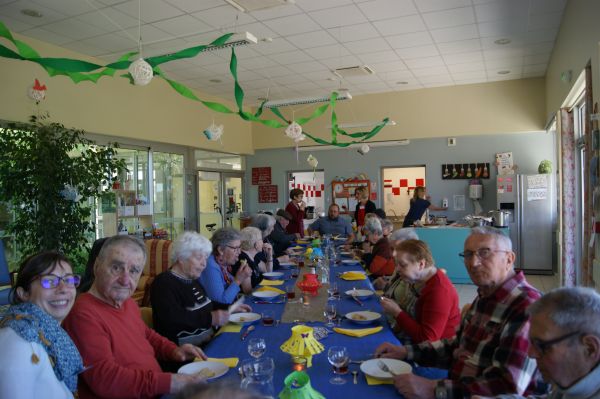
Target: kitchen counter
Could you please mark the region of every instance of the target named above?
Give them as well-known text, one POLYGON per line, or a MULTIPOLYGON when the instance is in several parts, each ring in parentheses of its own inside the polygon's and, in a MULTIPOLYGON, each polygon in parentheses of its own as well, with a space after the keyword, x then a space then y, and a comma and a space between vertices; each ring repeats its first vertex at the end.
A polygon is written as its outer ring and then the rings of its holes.
POLYGON ((432 253, 435 263, 437 267, 446 269, 448 276, 453 283, 466 284, 472 284, 462 258, 458 254, 464 250, 464 243, 471 230, 469 227, 437 226, 431 226, 429 227, 423 227, 415 229, 420 239, 428 244, 432 253))

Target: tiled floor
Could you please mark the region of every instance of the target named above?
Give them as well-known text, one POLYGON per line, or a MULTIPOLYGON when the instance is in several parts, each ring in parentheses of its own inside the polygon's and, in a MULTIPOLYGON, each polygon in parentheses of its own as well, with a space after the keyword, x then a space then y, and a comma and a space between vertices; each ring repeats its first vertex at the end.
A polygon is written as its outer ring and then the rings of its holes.
MULTIPOLYGON (((528 282, 542 292, 547 292, 554 288, 558 287, 558 276, 525 275, 528 282)), ((477 294, 477 286, 470 284, 455 284, 459 297, 460 309, 467 303, 471 303, 477 294)))

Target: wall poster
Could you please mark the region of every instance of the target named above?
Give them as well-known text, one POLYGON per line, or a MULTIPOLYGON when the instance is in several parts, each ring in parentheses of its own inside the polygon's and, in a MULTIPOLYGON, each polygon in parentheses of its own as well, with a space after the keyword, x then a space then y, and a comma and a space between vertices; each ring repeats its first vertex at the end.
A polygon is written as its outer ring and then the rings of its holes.
POLYGON ((259 185, 258 188, 258 203, 278 203, 278 189, 277 185, 259 185))
POLYGON ((252 167, 252 185, 271 185, 271 167, 252 167))

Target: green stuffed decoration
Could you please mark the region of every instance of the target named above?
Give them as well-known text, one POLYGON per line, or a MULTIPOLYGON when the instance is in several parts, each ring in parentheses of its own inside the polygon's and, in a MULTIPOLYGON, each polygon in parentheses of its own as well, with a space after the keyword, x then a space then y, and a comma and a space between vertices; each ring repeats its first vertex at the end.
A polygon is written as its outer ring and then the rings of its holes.
POLYGON ((278 394, 279 399, 324 399, 326 398, 311 386, 309 377, 305 372, 299 371, 295 371, 287 376, 284 381, 285 386, 282 391, 278 394))

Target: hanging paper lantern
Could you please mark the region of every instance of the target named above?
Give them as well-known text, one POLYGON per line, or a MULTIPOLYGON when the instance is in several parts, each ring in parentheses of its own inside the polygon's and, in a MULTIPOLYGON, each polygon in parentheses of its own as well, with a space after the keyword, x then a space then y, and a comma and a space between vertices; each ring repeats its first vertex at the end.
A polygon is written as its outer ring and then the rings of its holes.
POLYGON ((286 136, 287 136, 293 140, 296 144, 300 141, 304 140, 306 136, 302 133, 302 126, 297 123, 295 121, 288 125, 288 126, 285 131, 286 136))
POLYGON ((370 151, 370 148, 368 144, 362 144, 360 148, 357 151, 360 153, 358 154, 364 155, 370 151))
POLYGON ((148 84, 152 80, 153 76, 153 71, 151 66, 144 59, 140 58, 135 61, 131 63, 128 70, 132 77, 135 85, 144 86, 148 84))
POLYGON ((311 154, 310 154, 307 159, 308 164, 314 169, 316 168, 318 164, 318 160, 311 154))
POLYGON ((47 89, 45 85, 41 84, 38 80, 39 79, 35 79, 35 81, 33 85, 29 87, 28 92, 28 96, 32 99, 36 101, 36 103, 38 103, 43 100, 45 99, 46 91, 47 89))
POLYGON ((215 141, 220 140, 221 137, 223 133, 224 127, 223 125, 217 125, 213 122, 210 126, 203 131, 204 135, 206 136, 208 140, 215 141))

